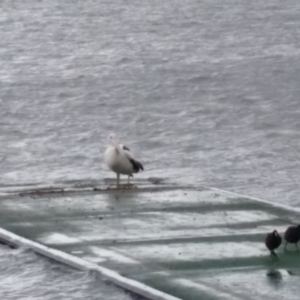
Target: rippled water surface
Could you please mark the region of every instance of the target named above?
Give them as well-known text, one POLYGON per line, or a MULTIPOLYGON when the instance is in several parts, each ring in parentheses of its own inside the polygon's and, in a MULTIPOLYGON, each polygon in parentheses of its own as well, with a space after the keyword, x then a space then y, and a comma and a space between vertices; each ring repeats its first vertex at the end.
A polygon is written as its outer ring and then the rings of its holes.
MULTIPOLYGON (((128 145, 145 165, 146 171, 135 178, 163 177, 173 183, 214 186, 290 205, 299 206, 300 179, 299 144, 300 114, 299 86, 300 64, 300 2, 287 0, 247 1, 218 0, 188 1, 168 0, 58 1, 2 0, 0 19, 0 121, 1 129, 0 184, 2 188, 30 185, 46 185, 103 184, 103 178, 112 177, 102 162, 109 132, 115 132, 122 143, 128 145)), ((17 255, 5 254, 8 261, 19 259, 17 255)))
POLYGON ((12 250, 8 250, 7 247, 0 247, 0 283, 1 289, 0 293, 1 299, 10 300, 30 300, 34 299, 53 300, 59 299, 70 300, 80 300, 84 299, 95 300, 134 300, 123 291, 113 286, 100 281, 95 274, 82 272, 47 260, 38 256, 31 251, 22 249, 12 250))

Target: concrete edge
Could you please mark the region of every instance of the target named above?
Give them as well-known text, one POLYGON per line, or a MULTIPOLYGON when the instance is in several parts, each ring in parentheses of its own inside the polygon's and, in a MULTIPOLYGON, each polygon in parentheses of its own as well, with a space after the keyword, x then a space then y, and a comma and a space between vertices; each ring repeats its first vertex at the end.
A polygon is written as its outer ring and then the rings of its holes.
POLYGON ((97 187, 71 188, 65 187, 67 188, 54 187, 34 189, 23 189, 23 188, 5 191, 0 189, 0 197, 28 196, 45 195, 65 195, 77 193, 77 194, 86 193, 100 193, 107 194, 113 192, 135 192, 139 193, 148 192, 156 192, 172 190, 187 189, 199 189, 199 187, 187 186, 183 186, 169 185, 165 184, 163 185, 146 185, 141 187, 130 189, 125 188, 121 188, 117 189, 118 188, 97 187))
POLYGON ((104 278, 113 283, 117 286, 129 291, 147 298, 151 300, 183 300, 155 289, 144 284, 131 279, 126 278, 122 276, 116 272, 106 268, 97 265, 66 253, 59 250, 54 249, 32 241, 17 235, 2 228, 0 228, 0 239, 5 242, 9 245, 16 246, 22 246, 33 250, 33 251, 46 257, 83 271, 94 271, 101 275, 104 278))
POLYGON ((266 200, 259 198, 241 194, 225 190, 217 188, 211 187, 209 187, 207 188, 213 191, 222 193, 227 194, 233 196, 240 197, 258 202, 264 203, 277 208, 281 208, 287 211, 296 213, 294 212, 300 213, 300 209, 298 208, 294 208, 284 204, 276 203, 266 200))

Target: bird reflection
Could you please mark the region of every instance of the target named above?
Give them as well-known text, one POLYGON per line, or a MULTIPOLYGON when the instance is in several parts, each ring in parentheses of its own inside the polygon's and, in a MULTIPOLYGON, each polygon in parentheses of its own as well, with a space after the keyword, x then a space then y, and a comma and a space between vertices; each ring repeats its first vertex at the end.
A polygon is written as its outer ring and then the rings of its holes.
POLYGON ((270 284, 274 286, 279 286, 283 278, 282 279, 282 275, 280 271, 272 269, 273 270, 268 270, 266 274, 270 284))

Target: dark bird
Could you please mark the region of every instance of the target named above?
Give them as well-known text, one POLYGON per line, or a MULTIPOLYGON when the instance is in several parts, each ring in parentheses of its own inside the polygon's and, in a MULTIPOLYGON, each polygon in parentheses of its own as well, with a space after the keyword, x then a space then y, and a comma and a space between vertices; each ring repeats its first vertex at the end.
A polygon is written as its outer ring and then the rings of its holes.
POLYGON ((299 242, 300 238, 300 225, 297 226, 292 226, 288 227, 284 235, 284 238, 286 242, 284 250, 285 249, 286 251, 286 247, 288 243, 295 244, 296 247, 299 251, 297 243, 299 242))
POLYGON ((276 253, 273 251, 276 249, 281 245, 282 239, 280 235, 278 234, 277 230, 275 230, 271 233, 267 234, 266 238, 265 239, 265 244, 267 248, 268 248, 271 253, 271 257, 277 257, 276 253))

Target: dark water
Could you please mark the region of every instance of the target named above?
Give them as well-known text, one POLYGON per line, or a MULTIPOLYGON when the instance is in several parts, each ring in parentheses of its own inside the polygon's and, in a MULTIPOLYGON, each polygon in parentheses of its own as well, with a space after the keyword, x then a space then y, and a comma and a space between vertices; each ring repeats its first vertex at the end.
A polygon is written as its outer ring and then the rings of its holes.
POLYGON ((103 156, 109 132, 115 132, 121 141, 130 147, 144 164, 147 171, 136 178, 162 177, 181 184, 209 185, 299 207, 300 175, 299 144, 300 114, 299 86, 300 66, 300 2, 271 0, 257 2, 242 0, 187 1, 169 0, 60 1, 2 0, 0 19, 0 86, 1 164, 0 184, 2 189, 25 185, 73 185, 77 183, 103 184, 103 178, 114 176, 104 166, 103 156))

